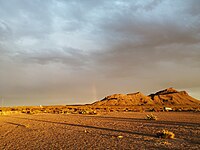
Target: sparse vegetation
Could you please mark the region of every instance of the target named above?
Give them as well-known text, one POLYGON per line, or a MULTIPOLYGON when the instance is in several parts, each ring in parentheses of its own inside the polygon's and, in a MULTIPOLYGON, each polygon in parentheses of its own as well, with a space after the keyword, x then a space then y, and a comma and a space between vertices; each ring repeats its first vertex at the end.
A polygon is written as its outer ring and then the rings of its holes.
MULTIPOLYGON (((83 105, 72 105, 66 106, 62 105, 60 106, 41 106, 43 107, 37 106, 29 106, 9 107, 4 107, 0 109, 0 115, 17 114, 21 113, 26 114, 32 115, 41 113, 60 114, 77 114, 94 115, 98 114, 102 112, 141 112, 141 113, 146 112, 153 113, 151 114, 146 115, 145 119, 148 120, 155 120, 159 119, 154 114, 153 116, 154 112, 163 111, 165 111, 164 110, 163 106, 156 105, 156 106, 149 105, 143 106, 101 106, 83 105)), ((186 105, 188 106, 183 105, 185 106, 174 106, 170 108, 174 109, 171 111, 185 111, 190 112, 188 111, 196 112, 200 112, 200 106, 194 106, 186 105)))
POLYGON ((146 120, 157 120, 158 119, 157 116, 156 116, 152 114, 148 115, 146 115, 146 120))
POLYGON ((175 135, 174 133, 166 130, 162 130, 162 131, 157 132, 156 136, 159 138, 172 139, 174 139, 175 135))

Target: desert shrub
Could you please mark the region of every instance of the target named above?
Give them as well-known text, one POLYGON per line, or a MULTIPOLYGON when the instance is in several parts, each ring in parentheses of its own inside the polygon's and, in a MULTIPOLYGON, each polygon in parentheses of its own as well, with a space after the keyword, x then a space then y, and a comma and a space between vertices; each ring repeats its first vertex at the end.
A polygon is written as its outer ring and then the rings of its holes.
POLYGON ((21 112, 22 113, 26 113, 26 110, 22 109, 21 112))
POLYGON ((159 138, 172 139, 175 137, 175 134, 172 132, 166 130, 162 130, 162 131, 157 132, 156 136, 159 138))
POLYGON ((157 120, 158 119, 157 116, 156 116, 152 114, 148 115, 146 115, 146 119, 149 120, 157 120))
POLYGON ((32 112, 33 111, 24 109, 20 112, 23 113, 28 114, 32 114, 32 112))
POLYGON ((96 111, 90 110, 82 110, 77 112, 79 113, 77 114, 81 114, 92 115, 96 115, 98 113, 96 111))
POLYGON ((91 115, 96 115, 97 113, 95 110, 93 111, 88 111, 88 114, 91 115))

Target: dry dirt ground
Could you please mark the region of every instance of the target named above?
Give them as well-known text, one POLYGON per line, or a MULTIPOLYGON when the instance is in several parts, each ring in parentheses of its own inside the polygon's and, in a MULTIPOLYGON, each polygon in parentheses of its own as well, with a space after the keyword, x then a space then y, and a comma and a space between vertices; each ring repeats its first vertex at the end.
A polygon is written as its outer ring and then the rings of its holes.
POLYGON ((153 114, 157 116, 159 120, 145 120, 145 115, 150 113, 145 112, 141 113, 137 112, 115 112, 113 113, 103 113, 96 115, 66 114, 40 114, 30 115, 26 114, 4 115, 0 115, 0 149, 18 149, 22 150, 49 149, 87 149, 149 149, 187 149, 185 150, 194 149, 200 149, 200 113, 186 112, 154 112, 153 114), (166 129, 173 132, 175 135, 175 139, 162 139, 156 137, 156 133, 162 129, 166 129))

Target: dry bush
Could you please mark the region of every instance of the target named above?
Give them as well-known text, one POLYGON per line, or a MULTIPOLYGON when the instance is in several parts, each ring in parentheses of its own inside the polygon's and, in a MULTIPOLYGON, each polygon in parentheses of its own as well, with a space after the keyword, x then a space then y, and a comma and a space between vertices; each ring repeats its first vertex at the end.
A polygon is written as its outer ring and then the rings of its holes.
POLYGON ((77 113, 80 114, 92 115, 96 115, 98 113, 96 111, 90 110, 81 110, 77 113))
POLYGON ((175 135, 174 133, 166 130, 162 130, 162 131, 157 132, 157 134, 156 134, 158 138, 172 139, 174 139, 175 135))
POLYGON ((157 116, 156 116, 152 114, 148 115, 146 115, 146 119, 149 120, 157 120, 158 119, 157 116))

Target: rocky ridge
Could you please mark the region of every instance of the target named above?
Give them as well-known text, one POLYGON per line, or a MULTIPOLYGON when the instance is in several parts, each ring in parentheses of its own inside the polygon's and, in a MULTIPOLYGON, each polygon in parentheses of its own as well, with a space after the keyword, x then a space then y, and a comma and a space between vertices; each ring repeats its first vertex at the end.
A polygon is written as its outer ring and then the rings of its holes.
POLYGON ((159 91, 155 93, 151 94, 147 96, 140 92, 133 93, 127 94, 115 94, 108 96, 107 96, 103 99, 92 104, 92 105, 103 106, 129 106, 148 105, 196 105, 200 106, 200 101, 192 97, 185 91, 178 91, 172 88, 167 88, 167 89, 159 91))

